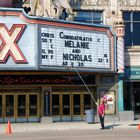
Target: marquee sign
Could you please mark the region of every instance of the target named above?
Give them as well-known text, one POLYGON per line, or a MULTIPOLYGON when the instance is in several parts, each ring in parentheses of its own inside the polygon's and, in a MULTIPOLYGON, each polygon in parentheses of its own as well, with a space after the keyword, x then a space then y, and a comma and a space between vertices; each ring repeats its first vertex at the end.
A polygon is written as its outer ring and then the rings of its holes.
POLYGON ((27 63, 27 61, 19 47, 17 43, 18 39, 19 40, 26 25, 22 24, 14 24, 9 31, 7 27, 5 24, 0 23, 0 40, 2 41, 2 45, 0 47, 1 48, 0 51, 0 63, 5 63, 10 55, 12 57, 14 62, 17 63, 27 63))
POLYGON ((91 25, 84 23, 80 23, 72 21, 56 20, 49 19, 36 17, 31 17, 24 14, 21 10, 17 10, 13 9, 8 10, 4 8, 5 9, 0 9, 0 70, 40 70, 50 70, 71 71, 75 70, 86 71, 109 72, 115 72, 116 68, 116 51, 114 46, 115 38, 108 26, 98 25, 91 25), (2 15, 5 14, 5 16, 2 15))
POLYGON ((38 57, 36 53, 37 49, 37 37, 36 32, 37 34, 37 24, 34 24, 27 22, 23 19, 20 17, 24 17, 22 11, 20 10, 11 9, 11 10, 0 8, 0 71, 3 70, 36 70, 38 69, 37 60, 38 57))
MULTIPOLYGON (((0 75, 0 85, 16 85, 14 84, 23 85, 50 85, 54 84, 55 85, 81 85, 83 84, 80 78, 77 74, 73 75, 68 75, 64 74, 66 75, 57 75, 57 78, 56 75, 0 75)), ((84 75, 82 76, 85 82, 89 85, 94 85, 95 83, 95 75, 84 75)))
POLYGON ((42 69, 55 69, 60 70, 65 69, 70 70, 74 68, 81 70, 111 70, 111 54, 112 56, 111 47, 111 41, 109 37, 106 32, 90 30, 78 29, 73 28, 69 27, 59 27, 43 25, 40 25, 38 29, 39 38, 38 39, 40 52, 39 57, 39 67, 42 69))

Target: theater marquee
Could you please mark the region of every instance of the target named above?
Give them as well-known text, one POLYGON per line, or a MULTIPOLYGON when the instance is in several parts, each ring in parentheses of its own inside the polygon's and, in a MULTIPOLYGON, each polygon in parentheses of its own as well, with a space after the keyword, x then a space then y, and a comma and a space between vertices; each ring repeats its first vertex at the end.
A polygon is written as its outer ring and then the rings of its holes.
POLYGON ((112 38, 111 34, 106 33, 109 30, 104 30, 96 28, 96 30, 95 30, 91 28, 91 30, 79 28, 80 29, 68 27, 59 27, 43 25, 39 25, 38 31, 39 33, 39 37, 38 41, 40 50, 39 59, 39 67, 42 69, 53 69, 60 70, 64 69, 67 70, 71 70, 75 68, 79 70, 105 70, 110 71, 112 68, 112 61, 114 54, 113 55, 114 52, 112 48, 114 48, 114 42, 112 42, 111 38, 112 38))
POLYGON ((85 23, 81 23, 72 21, 56 20, 49 19, 45 18, 33 17, 28 16, 21 11, 20 9, 15 11, 13 8, 9 10, 5 9, 0 9, 0 70, 16 70, 37 70, 48 71, 46 70, 57 71, 61 70, 64 71, 71 71, 75 70, 84 71, 109 72, 116 72, 116 58, 115 37, 110 30, 110 26, 98 25, 92 25, 85 23))

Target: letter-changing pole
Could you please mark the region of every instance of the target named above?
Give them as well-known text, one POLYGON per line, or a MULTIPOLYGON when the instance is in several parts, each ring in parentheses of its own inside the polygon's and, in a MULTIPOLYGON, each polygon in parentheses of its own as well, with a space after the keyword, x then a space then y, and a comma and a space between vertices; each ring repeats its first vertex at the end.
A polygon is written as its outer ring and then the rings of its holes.
POLYGON ((74 68, 76 72, 82 81, 87 90, 91 96, 96 105, 97 105, 97 103, 93 95, 86 84, 82 77, 76 68, 74 68))

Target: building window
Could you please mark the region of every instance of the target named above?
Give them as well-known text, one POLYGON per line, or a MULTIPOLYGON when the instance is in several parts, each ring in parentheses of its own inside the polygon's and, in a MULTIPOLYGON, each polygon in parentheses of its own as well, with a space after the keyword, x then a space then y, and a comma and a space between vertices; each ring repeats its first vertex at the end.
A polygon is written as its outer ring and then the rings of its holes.
POLYGON ((125 37, 124 35, 125 46, 128 47, 126 46, 140 45, 139 33, 140 27, 140 12, 123 12, 123 16, 125 23, 125 37))
POLYGON ((59 19, 66 20, 66 19, 68 16, 67 12, 65 11, 67 10, 63 10, 61 15, 60 15, 59 19))
POLYGON ((74 21, 83 22, 91 23, 96 24, 103 24, 103 15, 102 11, 76 11, 77 13, 77 15, 74 19, 74 21))
POLYGON ((23 0, 13 0, 13 7, 16 8, 21 8, 23 3, 23 0))

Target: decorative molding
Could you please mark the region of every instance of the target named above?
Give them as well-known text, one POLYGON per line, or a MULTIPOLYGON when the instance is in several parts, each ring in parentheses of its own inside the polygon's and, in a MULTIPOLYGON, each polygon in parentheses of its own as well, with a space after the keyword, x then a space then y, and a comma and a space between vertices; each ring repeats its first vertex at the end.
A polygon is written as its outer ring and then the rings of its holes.
POLYGON ((71 4, 74 6, 78 7, 81 6, 85 6, 83 7, 88 6, 109 6, 110 0, 72 0, 71 4))
POLYGON ((23 6, 21 7, 26 7, 26 8, 30 7, 31 9, 31 10, 28 14, 31 16, 38 16, 42 17, 51 18, 59 19, 64 9, 65 9, 65 10, 68 15, 67 21, 68 20, 73 20, 73 18, 75 14, 73 11, 72 7, 70 5, 70 0, 24 0, 23 2, 23 6))
POLYGON ((118 7, 139 7, 140 5, 140 0, 118 0, 118 7))

